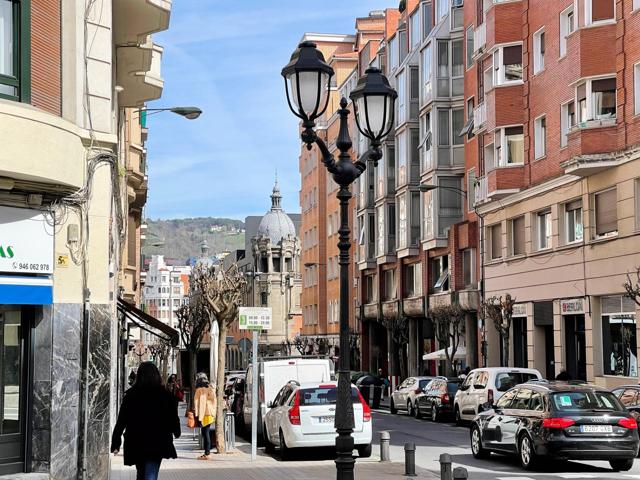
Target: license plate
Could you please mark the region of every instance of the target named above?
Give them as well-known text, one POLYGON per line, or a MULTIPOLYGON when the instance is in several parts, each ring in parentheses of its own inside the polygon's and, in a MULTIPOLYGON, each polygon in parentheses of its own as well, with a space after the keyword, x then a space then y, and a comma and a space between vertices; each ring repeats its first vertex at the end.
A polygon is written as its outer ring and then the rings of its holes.
POLYGON ((333 424, 334 422, 334 416, 321 416, 323 417, 318 417, 319 421, 319 423, 324 424, 329 424, 329 423, 333 424))
POLYGON ((611 425, 583 425, 581 426, 580 427, 580 432, 583 433, 612 433, 613 430, 611 425))

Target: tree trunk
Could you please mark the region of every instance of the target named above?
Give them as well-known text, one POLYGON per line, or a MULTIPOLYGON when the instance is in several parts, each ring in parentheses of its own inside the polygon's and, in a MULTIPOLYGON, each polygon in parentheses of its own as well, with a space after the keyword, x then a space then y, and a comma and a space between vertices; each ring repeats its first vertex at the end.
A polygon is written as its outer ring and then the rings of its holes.
POLYGON ((188 384, 190 393, 189 398, 189 410, 193 410, 194 406, 195 382, 195 377, 197 366, 197 354, 195 351, 189 350, 189 375, 188 384))
POLYGON ((505 367, 509 367, 509 346, 510 348, 509 334, 507 331, 506 333, 503 337, 503 361, 504 365, 501 366, 505 367))
POLYGON ((224 438, 224 431, 225 409, 226 405, 224 395, 225 377, 224 379, 226 350, 226 337, 228 328, 224 322, 219 323, 218 354, 218 361, 216 378, 217 386, 217 407, 215 425, 215 432, 216 448, 218 453, 222 454, 226 453, 224 438))

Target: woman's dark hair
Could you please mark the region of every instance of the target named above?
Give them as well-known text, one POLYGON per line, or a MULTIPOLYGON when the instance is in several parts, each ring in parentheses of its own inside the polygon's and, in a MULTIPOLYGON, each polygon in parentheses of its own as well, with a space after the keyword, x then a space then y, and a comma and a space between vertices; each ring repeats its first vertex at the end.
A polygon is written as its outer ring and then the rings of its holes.
POLYGON ((209 386, 209 381, 207 375, 204 373, 200 373, 196 374, 196 388, 207 387, 209 386))
POLYGON ((147 361, 140 364, 137 371, 137 376, 135 384, 136 387, 147 388, 153 387, 162 386, 162 379, 159 371, 156 365, 153 362, 147 361))

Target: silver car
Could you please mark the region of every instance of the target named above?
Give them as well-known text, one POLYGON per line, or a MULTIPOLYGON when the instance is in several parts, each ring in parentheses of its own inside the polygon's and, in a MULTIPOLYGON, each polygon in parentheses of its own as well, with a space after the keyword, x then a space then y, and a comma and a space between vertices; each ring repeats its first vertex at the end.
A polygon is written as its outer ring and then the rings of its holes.
POLYGON ((390 412, 395 415, 400 410, 406 410, 409 415, 415 416, 417 403, 416 397, 423 393, 423 388, 435 377, 429 376, 418 376, 414 377, 409 377, 402 382, 391 395, 390 402, 390 412))

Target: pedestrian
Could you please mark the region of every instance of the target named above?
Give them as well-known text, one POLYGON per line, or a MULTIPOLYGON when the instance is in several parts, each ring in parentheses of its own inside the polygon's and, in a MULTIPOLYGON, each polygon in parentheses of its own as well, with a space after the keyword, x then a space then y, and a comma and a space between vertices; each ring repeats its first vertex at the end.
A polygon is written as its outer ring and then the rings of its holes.
POLYGON ((177 402, 182 402, 184 399, 184 391, 181 386, 177 378, 177 374, 172 374, 167 378, 166 388, 171 394, 177 402))
POLYGON ((196 376, 196 389, 194 397, 194 404, 195 414, 201 426, 201 433, 203 438, 204 454, 197 458, 201 460, 208 460, 211 452, 211 426, 214 422, 216 413, 217 401, 214 386, 210 384, 206 373, 198 373, 196 376))
POLYGON ((113 432, 110 451, 115 455, 119 452, 123 433, 125 434, 124 451, 124 465, 135 465, 137 472, 136 480, 157 480, 162 459, 177 458, 177 454, 173 443, 173 437, 179 438, 181 434, 180 421, 178 415, 176 402, 167 390, 163 387, 159 369, 151 362, 142 362, 139 367, 134 385, 125 393, 115 427, 113 432))
POLYGON ((128 383, 129 387, 131 387, 135 384, 136 380, 136 372, 133 370, 131 370, 131 371, 128 378, 128 383))
POLYGON ((566 370, 562 370, 556 377, 555 379, 559 381, 567 381, 571 380, 571 376, 566 370))

